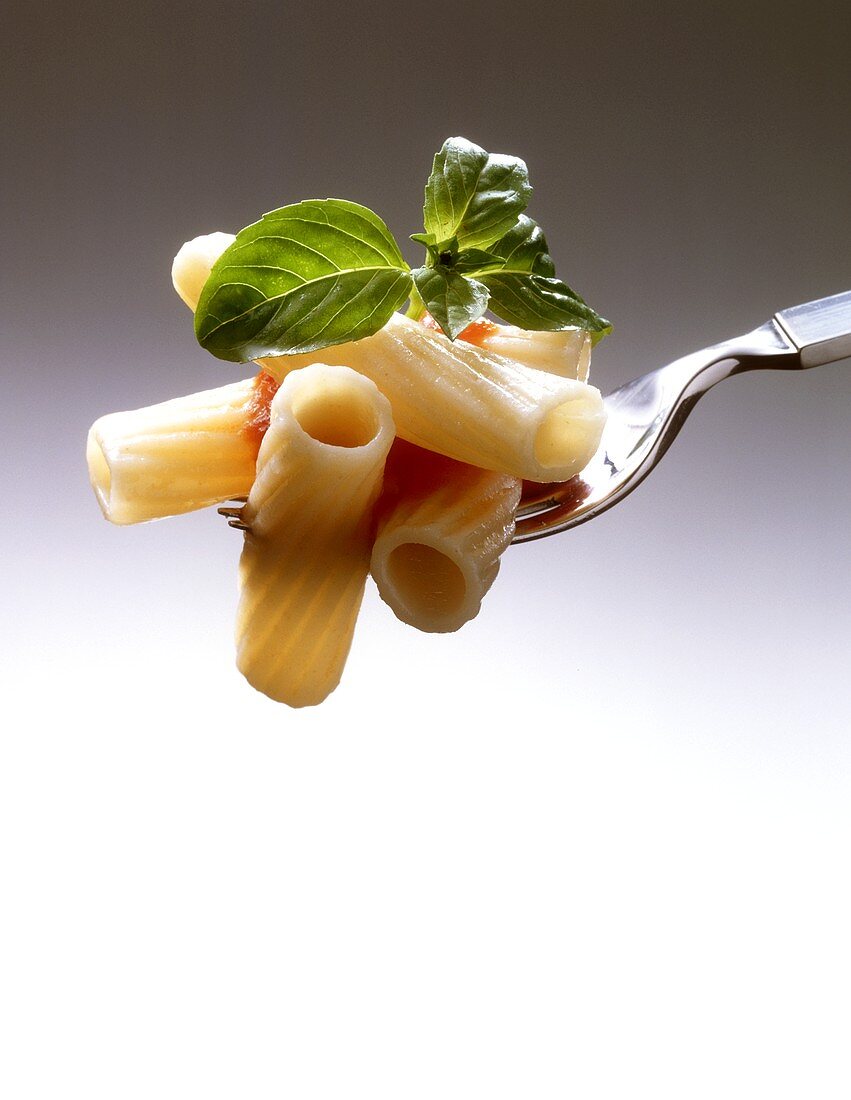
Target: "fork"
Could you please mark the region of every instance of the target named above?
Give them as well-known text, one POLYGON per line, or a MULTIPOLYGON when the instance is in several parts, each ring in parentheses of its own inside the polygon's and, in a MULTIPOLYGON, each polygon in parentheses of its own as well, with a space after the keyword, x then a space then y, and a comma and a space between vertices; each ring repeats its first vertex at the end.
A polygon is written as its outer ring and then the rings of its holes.
MULTIPOLYGON (((851 355, 851 291, 779 311, 773 318, 752 332, 693 353, 623 385, 604 398, 607 419, 598 451, 583 471, 569 481, 555 484, 527 486, 517 516, 514 543, 526 542, 562 532, 590 520, 620 502, 646 478, 670 446, 699 398, 716 384, 735 374, 762 369, 800 370, 835 362, 851 355)), ((232 498, 237 507, 220 507, 218 511, 231 526, 247 532, 241 509, 247 498, 232 498)))
POLYGON ((518 513, 514 543, 520 543, 556 534, 590 520, 620 502, 646 478, 670 446, 700 397, 716 384, 733 375, 758 369, 800 370, 835 362, 851 355, 851 291, 782 310, 753 332, 697 351, 623 385, 604 398, 607 419, 598 451, 583 471, 568 482, 545 486, 524 497, 518 513))

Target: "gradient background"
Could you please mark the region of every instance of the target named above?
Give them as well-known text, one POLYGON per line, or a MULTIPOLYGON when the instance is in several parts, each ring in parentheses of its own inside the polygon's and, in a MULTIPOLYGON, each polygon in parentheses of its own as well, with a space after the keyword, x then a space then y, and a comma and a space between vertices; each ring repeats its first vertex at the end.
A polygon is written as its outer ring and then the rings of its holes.
POLYGON ((239 537, 212 513, 122 530, 104 524, 87 483, 83 439, 96 416, 225 382, 239 373, 203 354, 168 280, 171 258, 184 239, 215 229, 235 230, 278 204, 332 194, 367 203, 402 240, 420 227, 421 190, 434 152, 450 133, 526 158, 536 189, 529 212, 544 224, 560 272, 617 325, 596 355, 591 378, 604 390, 682 354, 759 325, 776 309, 851 288, 851 90, 847 4, 738 3, 388 4, 12 2, 4 20, 2 55, 2 435, 6 463, 0 767, 0 1088, 6 1097, 336 1099, 821 1097, 851 1093, 849 506, 851 364, 734 379, 705 398, 656 474, 616 510, 566 536, 512 549, 479 618, 455 637, 422 636, 396 622, 370 588, 344 683, 321 709, 292 713, 253 693, 234 672, 231 636, 239 537))

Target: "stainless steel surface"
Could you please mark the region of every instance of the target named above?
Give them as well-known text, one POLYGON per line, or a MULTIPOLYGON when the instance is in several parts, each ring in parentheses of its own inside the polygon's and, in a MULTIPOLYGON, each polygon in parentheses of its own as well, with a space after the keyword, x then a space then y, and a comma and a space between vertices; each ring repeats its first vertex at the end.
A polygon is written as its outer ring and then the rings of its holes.
POLYGON ((600 447, 586 469, 567 483, 540 487, 539 491, 525 497, 519 509, 515 544, 559 533, 597 516, 626 497, 650 473, 675 438, 699 398, 718 382, 741 372, 762 369, 802 369, 837 361, 851 354, 851 291, 785 310, 753 332, 694 353, 628 383, 603 399, 608 417, 600 447))
POLYGON ((217 509, 218 514, 226 518, 230 527, 244 531, 248 531, 250 527, 242 521, 242 507, 247 501, 247 497, 236 497, 231 499, 240 506, 234 507, 222 506, 217 509))
POLYGON ((776 314, 775 318, 801 352, 801 366, 807 368, 835 361, 851 355, 851 291, 790 308, 776 314))

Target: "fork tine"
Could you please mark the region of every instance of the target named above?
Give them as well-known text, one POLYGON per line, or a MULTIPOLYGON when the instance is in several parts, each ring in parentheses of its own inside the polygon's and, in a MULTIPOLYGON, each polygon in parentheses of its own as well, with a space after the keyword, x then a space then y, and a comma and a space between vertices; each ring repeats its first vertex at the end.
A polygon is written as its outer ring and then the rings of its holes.
POLYGON ((238 507, 226 506, 218 507, 217 512, 222 516, 227 519, 229 526, 246 532, 250 529, 248 525, 244 523, 242 518, 243 506, 247 501, 247 497, 233 497, 232 500, 240 505, 238 507))

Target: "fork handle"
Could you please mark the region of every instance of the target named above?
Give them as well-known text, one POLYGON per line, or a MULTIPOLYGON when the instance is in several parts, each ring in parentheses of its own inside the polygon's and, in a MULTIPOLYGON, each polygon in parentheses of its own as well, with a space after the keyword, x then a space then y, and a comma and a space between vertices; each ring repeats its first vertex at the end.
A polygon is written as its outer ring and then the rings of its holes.
POLYGON ((670 394, 679 394, 674 400, 675 405, 686 404, 686 408, 678 415, 676 423, 681 424, 695 400, 723 379, 746 371, 766 369, 800 370, 836 362, 851 355, 851 290, 837 295, 796 306, 777 312, 772 319, 751 332, 687 355, 659 371, 670 379, 670 394))
POLYGON ((800 366, 804 369, 835 362, 851 355, 851 290, 833 296, 792 307, 776 313, 773 320, 788 338, 800 354, 800 366))

